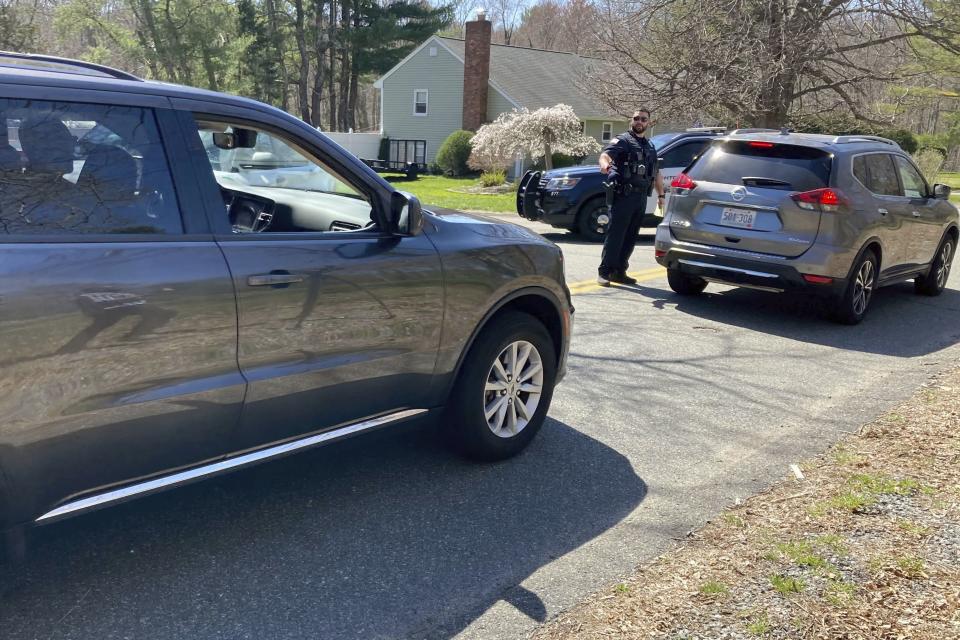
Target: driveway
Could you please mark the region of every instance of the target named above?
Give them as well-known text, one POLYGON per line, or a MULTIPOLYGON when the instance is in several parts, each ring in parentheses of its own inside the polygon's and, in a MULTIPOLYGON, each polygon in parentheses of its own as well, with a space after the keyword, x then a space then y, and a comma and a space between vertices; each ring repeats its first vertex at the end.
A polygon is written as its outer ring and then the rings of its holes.
POLYGON ((674 297, 653 260, 649 238, 639 245, 632 269, 643 275, 637 287, 600 290, 591 284, 601 247, 531 224, 563 246, 575 292, 576 322, 569 376, 557 392, 550 420, 526 454, 498 465, 466 464, 436 445, 428 428, 386 431, 41 529, 35 556, 25 568, 0 576, 0 627, 4 640, 27 638, 516 638, 597 588, 613 583, 739 498, 755 493, 787 473, 789 464, 817 452, 909 394, 933 372, 960 361, 960 284, 955 271, 948 291, 938 298, 915 297, 909 284, 879 291, 868 319, 856 328, 827 323, 802 300, 710 285, 702 298, 674 297))

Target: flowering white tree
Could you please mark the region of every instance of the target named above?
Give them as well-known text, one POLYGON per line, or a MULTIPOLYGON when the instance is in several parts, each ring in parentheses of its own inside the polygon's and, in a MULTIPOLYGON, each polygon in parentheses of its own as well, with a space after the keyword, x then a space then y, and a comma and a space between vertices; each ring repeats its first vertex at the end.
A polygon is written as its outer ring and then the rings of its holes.
POLYGON ((492 123, 482 126, 472 140, 472 151, 469 163, 472 167, 486 170, 505 167, 517 153, 528 153, 534 160, 544 158, 546 169, 552 169, 552 153, 562 153, 573 156, 584 156, 599 152, 601 148, 597 141, 581 132, 580 120, 569 105, 559 104, 553 107, 538 109, 532 112, 525 109, 515 110, 502 114, 492 123))

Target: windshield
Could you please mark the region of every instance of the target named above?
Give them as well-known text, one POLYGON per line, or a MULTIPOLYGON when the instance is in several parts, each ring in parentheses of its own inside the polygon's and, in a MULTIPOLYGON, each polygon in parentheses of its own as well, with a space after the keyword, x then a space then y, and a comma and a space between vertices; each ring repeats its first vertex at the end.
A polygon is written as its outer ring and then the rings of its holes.
POLYGON ((650 138, 650 141, 658 151, 675 139, 681 135, 677 133, 666 133, 656 135, 650 138))
POLYGON ((223 187, 238 187, 247 186, 290 189, 331 193, 359 197, 358 193, 350 186, 336 177, 324 167, 312 161, 277 137, 261 132, 257 136, 255 145, 251 148, 221 149, 214 144, 213 134, 219 127, 199 128, 199 134, 218 182, 223 187))

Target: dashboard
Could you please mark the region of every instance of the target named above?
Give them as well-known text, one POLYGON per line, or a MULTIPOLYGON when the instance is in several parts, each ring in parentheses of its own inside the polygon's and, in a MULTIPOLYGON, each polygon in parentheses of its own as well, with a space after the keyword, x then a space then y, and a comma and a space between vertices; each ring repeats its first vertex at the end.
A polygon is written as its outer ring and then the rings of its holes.
POLYGON ((343 194, 274 187, 238 186, 232 184, 228 186, 221 185, 221 192, 232 229, 234 233, 357 231, 374 226, 370 203, 357 197, 343 194))

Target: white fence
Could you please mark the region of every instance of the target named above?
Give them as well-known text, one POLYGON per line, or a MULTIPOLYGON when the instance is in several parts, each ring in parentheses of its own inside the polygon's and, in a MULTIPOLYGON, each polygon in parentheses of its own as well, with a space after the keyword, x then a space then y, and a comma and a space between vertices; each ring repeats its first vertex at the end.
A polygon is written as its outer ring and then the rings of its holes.
POLYGON ((377 159, 379 155, 380 141, 382 136, 378 133, 365 133, 323 132, 323 134, 349 151, 356 156, 362 159, 377 159))

